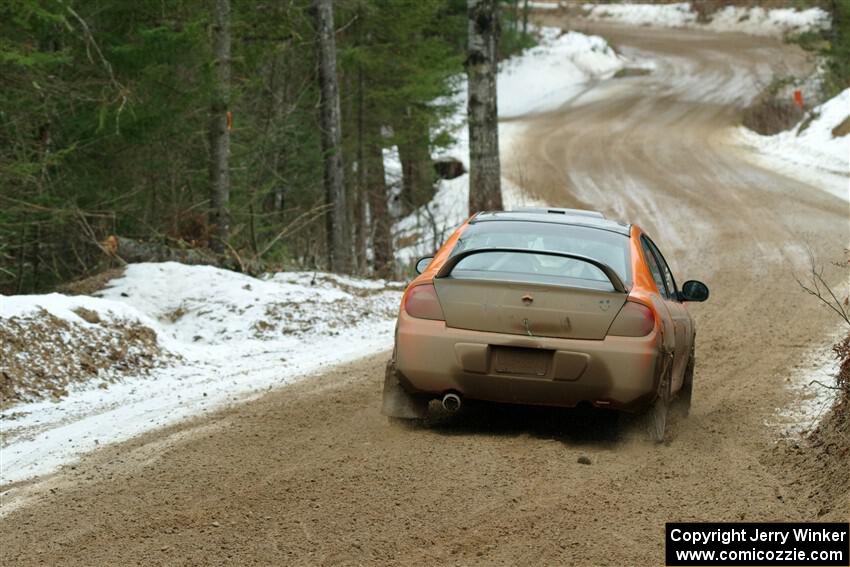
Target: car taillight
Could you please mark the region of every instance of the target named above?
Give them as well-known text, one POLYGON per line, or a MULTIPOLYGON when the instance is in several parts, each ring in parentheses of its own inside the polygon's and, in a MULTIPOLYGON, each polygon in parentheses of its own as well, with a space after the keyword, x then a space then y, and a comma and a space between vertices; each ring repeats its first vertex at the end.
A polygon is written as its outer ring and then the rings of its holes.
POLYGON ((653 330, 655 323, 655 319, 651 310, 646 306, 637 302, 627 301, 623 306, 608 331, 608 335, 632 337, 640 337, 648 335, 653 330))
POLYGON ((410 316, 418 318, 436 320, 445 320, 442 309, 437 296, 435 288, 432 284, 424 284, 411 288, 407 295, 404 305, 404 309, 410 316))

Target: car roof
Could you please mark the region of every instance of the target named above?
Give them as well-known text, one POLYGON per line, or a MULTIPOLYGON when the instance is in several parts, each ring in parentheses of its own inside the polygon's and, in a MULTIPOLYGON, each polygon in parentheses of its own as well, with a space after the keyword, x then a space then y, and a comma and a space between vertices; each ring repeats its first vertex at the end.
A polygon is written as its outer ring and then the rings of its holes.
POLYGON ((573 225, 602 229, 629 236, 631 226, 617 221, 606 219, 602 213, 588 210, 559 208, 522 208, 511 211, 491 211, 478 213, 470 220, 470 224, 493 221, 515 221, 538 222, 573 225))

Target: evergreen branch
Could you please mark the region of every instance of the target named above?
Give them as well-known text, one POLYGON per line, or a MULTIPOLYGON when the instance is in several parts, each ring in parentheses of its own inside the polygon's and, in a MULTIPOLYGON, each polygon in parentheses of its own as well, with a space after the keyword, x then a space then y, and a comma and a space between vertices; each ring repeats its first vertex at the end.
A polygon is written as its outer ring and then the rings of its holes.
POLYGON ((128 100, 128 90, 116 78, 111 64, 105 57, 93 35, 86 21, 69 5, 65 4, 64 0, 57 0, 58 3, 64 6, 68 13, 72 15, 82 28, 86 44, 87 54, 90 62, 94 64, 89 47, 93 47, 102 65, 105 69, 111 82, 118 92, 118 96, 121 100, 121 104, 116 115, 116 134, 120 134, 120 116, 128 100))

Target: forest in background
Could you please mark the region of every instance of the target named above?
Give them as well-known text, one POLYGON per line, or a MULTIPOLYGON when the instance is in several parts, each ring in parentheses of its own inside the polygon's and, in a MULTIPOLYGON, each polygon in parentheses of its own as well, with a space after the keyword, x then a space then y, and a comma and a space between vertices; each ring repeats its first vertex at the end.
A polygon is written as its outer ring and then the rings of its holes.
MULTIPOLYGON (((40 292, 120 263, 111 253, 142 245, 139 257, 216 263, 249 272, 295 269, 333 270, 371 276, 390 276, 400 273, 393 256, 392 222, 431 199, 436 178, 448 164, 435 164, 431 157, 452 141, 448 119, 456 110, 451 99, 468 66, 470 5, 498 6, 498 56, 503 58, 533 44, 526 0, 339 0, 320 2, 297 0, 7 0, 0 4, 0 294, 40 292), (322 114, 321 37, 314 3, 332 5, 334 73, 339 99, 339 138, 323 139, 322 114), (329 160, 339 159, 344 225, 345 265, 331 266, 328 223, 333 214, 325 181, 329 160), (399 181, 387 184, 383 156, 397 149, 402 171, 399 181), (215 201, 223 182, 227 186, 226 208, 215 201), (222 151, 229 157, 221 168, 222 151)), ((824 2, 835 19, 832 30, 804 38, 804 46, 828 57, 828 89, 840 89, 850 77, 850 0, 824 2)))
MULTIPOLYGON (((326 159, 341 157, 350 262, 342 271, 366 275, 393 275, 391 222, 431 199, 437 174, 431 156, 453 138, 446 119, 456 110, 451 101, 467 60, 467 0, 340 0, 331 2, 341 134, 337 151, 323 150, 318 13, 310 0, 6 0, 0 4, 0 293, 40 292, 105 268, 117 244, 153 246, 176 258, 226 258, 224 264, 244 270, 329 269, 326 219, 331 210, 323 183, 326 159), (222 129, 227 131, 227 218, 217 218, 214 185, 222 183, 222 171, 214 172, 222 129), (389 187, 385 179, 383 152, 396 147, 402 166, 401 180, 389 187)), ((528 2, 501 2, 500 53, 504 56, 534 43, 527 28, 528 2)))

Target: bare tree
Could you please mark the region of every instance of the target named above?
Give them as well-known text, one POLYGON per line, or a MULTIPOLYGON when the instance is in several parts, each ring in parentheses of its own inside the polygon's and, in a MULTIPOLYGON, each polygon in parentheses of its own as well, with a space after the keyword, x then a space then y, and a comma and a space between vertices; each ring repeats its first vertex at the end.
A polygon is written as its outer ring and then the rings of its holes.
MULTIPOLYGON (((805 278, 795 277, 798 284, 804 291, 818 300, 826 307, 833 312, 846 324, 850 327, 850 296, 843 294, 829 284, 827 279, 824 275, 824 267, 818 264, 814 253, 810 246, 808 251, 809 259, 809 270, 805 278)), ((839 413, 838 409, 842 403, 847 404, 850 400, 850 333, 842 337, 833 347, 833 351, 839 361, 839 369, 835 376, 835 386, 828 385, 814 379, 809 384, 817 384, 826 388, 840 391, 840 396, 835 407, 835 414, 839 413)), ((832 263, 845 274, 850 263, 850 259, 832 263)), ((845 249, 845 256, 850 255, 850 250, 845 249)))
POLYGON ((352 265, 351 232, 349 227, 341 146, 341 116, 338 80, 336 70, 336 50, 334 30, 332 0, 313 0, 318 38, 319 79, 321 94, 321 111, 322 147, 324 155, 324 181, 326 201, 330 208, 326 218, 327 248, 329 268, 335 272, 351 273, 352 265))
POLYGON ((468 78, 468 117, 470 152, 470 174, 469 203, 470 213, 483 210, 499 210, 503 209, 500 181, 500 162, 499 151, 496 76, 497 72, 497 42, 499 34, 498 0, 467 0, 468 18, 468 55, 466 63, 468 78))
POLYGON ((224 251, 230 230, 230 214, 229 207, 230 185, 229 167, 230 135, 231 116, 229 112, 231 69, 230 0, 212 0, 213 6, 213 50, 215 61, 215 76, 209 128, 210 148, 209 174, 210 182, 210 206, 209 219, 211 227, 210 247, 217 252, 224 251))
MULTIPOLYGON (((845 296, 843 300, 839 297, 839 293, 829 285, 824 275, 824 267, 818 264, 813 250, 809 248, 808 252, 809 258, 809 269, 806 278, 795 277, 798 284, 804 291, 818 300, 826 307, 833 312, 850 327, 850 297, 845 296)), ((836 262, 835 267, 846 270, 850 261, 844 263, 836 262)))

